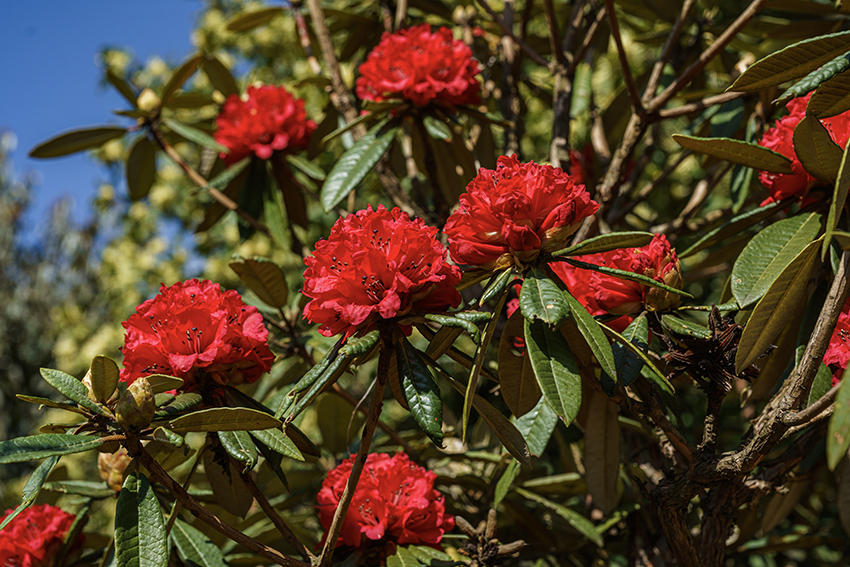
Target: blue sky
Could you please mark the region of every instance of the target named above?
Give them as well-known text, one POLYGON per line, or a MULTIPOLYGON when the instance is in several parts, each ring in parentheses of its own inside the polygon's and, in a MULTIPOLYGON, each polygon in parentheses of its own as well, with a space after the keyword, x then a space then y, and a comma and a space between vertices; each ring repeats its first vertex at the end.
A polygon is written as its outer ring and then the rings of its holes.
POLYGON ((99 87, 102 72, 96 61, 97 54, 103 46, 125 46, 141 61, 157 54, 167 61, 180 61, 192 51, 190 35, 197 17, 204 6, 202 0, 88 0, 77 2, 45 0, 5 3, 0 24, 0 129, 14 131, 19 141, 13 160, 19 176, 37 170, 40 181, 35 191, 35 204, 27 219, 28 229, 34 230, 52 203, 65 196, 73 196, 75 219, 85 219, 89 213, 89 203, 100 181, 105 180, 105 172, 84 154, 48 160, 33 160, 27 157, 29 150, 39 142, 61 131, 85 126, 119 122, 110 110, 126 107, 126 103, 115 91, 99 87))

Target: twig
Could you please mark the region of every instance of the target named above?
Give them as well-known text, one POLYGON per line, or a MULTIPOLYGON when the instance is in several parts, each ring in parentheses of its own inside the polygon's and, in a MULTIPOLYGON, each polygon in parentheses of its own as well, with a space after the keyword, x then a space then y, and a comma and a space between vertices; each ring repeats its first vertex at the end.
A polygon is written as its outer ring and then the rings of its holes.
POLYGON ((283 554, 246 535, 223 521, 204 507, 196 500, 175 480, 171 477, 137 440, 130 440, 127 449, 130 454, 138 457, 142 465, 150 472, 152 477, 183 503, 183 506, 204 522, 217 531, 256 554, 284 567, 311 567, 309 564, 283 554))
POLYGON ((679 15, 663 47, 660 55, 653 68, 646 86, 642 100, 645 106, 655 95, 655 92, 662 76, 664 68, 669 58, 673 48, 680 34, 685 20, 696 0, 685 0, 679 15))
POLYGON ((301 45, 305 52, 309 64, 314 74, 321 75, 322 71, 321 67, 313 52, 311 42, 305 20, 300 10, 300 6, 293 6, 292 11, 298 32, 301 45))
POLYGON ((808 407, 798 412, 785 414, 782 420, 787 426, 795 426, 803 424, 811 420, 823 412, 829 406, 833 403, 837 395, 838 391, 838 387, 833 387, 826 393, 808 407))
MULTIPOLYGON (((187 477, 182 486, 188 491, 188 489, 192 481, 200 463, 204 453, 207 449, 208 445, 205 440, 204 445, 198 450, 191 468, 187 477)), ((166 532, 170 533, 173 526, 182 508, 182 501, 176 498, 175 501, 170 512, 166 526, 166 532)))
POLYGON ((321 554, 318 559, 318 567, 327 567, 331 562, 333 555, 345 518, 367 458, 373 436, 378 423, 382 407, 383 396, 389 371, 389 363, 391 356, 391 341, 382 336, 382 343, 379 358, 376 387, 373 393, 367 418, 362 435, 360 446, 352 467, 349 478, 334 514, 331 525, 326 534, 326 539, 321 554))
MULTIPOLYGON (((397 444, 403 448, 405 453, 407 453, 414 461, 418 461, 418 452, 413 449, 404 439, 399 436, 397 432, 384 422, 378 421, 378 428, 393 440, 397 444)), ((339 396, 358 411, 364 415, 368 415, 368 410, 358 403, 354 397, 336 383, 331 388, 331 392, 339 396)))
POLYGON ((301 556, 306 561, 312 562, 315 557, 305 545, 294 534, 284 520, 278 513, 257 485, 250 472, 242 472, 240 476, 257 502, 266 515, 272 522, 281 534, 286 540, 301 556))
POLYGON ((515 35, 511 29, 506 25, 495 11, 487 4, 486 0, 475 0, 490 16, 493 20, 502 30, 512 40, 534 61, 540 65, 548 68, 551 64, 535 51, 524 41, 515 35))
POLYGON ((395 16, 394 25, 394 29, 396 30, 400 29, 403 22, 406 16, 407 11, 408 7, 408 0, 398 0, 395 16))
POLYGON ((752 94, 747 92, 728 92, 708 97, 696 102, 669 109, 663 109, 657 112, 660 119, 666 119, 681 116, 719 104, 721 104, 752 94))
POLYGON ((643 105, 631 72, 622 41, 618 22, 614 8, 613 0, 605 0, 608 15, 611 28, 611 34, 614 40, 617 50, 618 56, 623 72, 624 79, 631 104, 635 113, 643 113, 643 105))
MULTIPOLYGON (((585 35, 581 46, 574 56, 568 70, 570 74, 574 73, 578 64, 583 60, 589 49, 597 33, 600 29, 601 22, 607 17, 607 9, 603 6, 598 11, 594 20, 589 27, 585 35)), ((568 35, 564 38, 567 39, 568 35)))

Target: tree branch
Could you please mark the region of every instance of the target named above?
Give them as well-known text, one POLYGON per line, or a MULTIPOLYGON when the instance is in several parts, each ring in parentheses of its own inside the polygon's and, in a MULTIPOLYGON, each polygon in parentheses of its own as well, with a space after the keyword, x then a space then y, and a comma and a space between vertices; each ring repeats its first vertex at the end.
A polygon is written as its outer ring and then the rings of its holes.
POLYGON ((618 22, 614 8, 613 0, 605 0, 608 15, 611 28, 611 34, 614 40, 617 50, 618 56, 623 73, 624 79, 631 104, 634 112, 642 114, 644 110, 626 55, 621 36, 618 22))
POLYGON ((257 485, 250 472, 242 472, 240 476, 266 515, 272 522, 281 534, 286 540, 301 556, 306 561, 311 562, 316 558, 305 545, 294 534, 281 516, 277 512, 257 485))

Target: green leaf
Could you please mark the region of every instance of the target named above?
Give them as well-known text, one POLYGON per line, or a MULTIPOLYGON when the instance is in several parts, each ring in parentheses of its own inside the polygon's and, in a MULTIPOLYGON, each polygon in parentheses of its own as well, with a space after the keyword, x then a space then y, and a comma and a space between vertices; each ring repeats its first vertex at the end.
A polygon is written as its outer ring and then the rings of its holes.
POLYGON ((154 374, 146 376, 146 377, 150 383, 154 394, 160 394, 172 390, 176 390, 182 387, 184 383, 183 379, 177 377, 161 374, 154 374))
POLYGON ((581 403, 581 380, 575 360, 562 334, 549 328, 543 322, 525 319, 526 348, 537 380, 544 398, 559 417, 569 426, 578 414, 581 403))
POLYGON ((264 259, 257 258, 255 259, 244 259, 230 263, 229 267, 238 275, 241 281, 265 303, 276 308, 282 308, 287 304, 289 291, 284 274, 278 265, 271 261, 264 259))
POLYGON ((185 438, 179 434, 171 431, 163 427, 157 427, 151 436, 157 441, 163 442, 178 448, 181 447, 185 444, 185 438))
POLYGON ((406 547, 400 546, 396 546, 396 553, 386 558, 386 567, 419 567, 422 565, 419 561, 406 547))
POLYGON ((209 408, 176 418, 168 424, 168 428, 175 432, 204 431, 245 431, 261 429, 278 428, 283 425, 279 420, 262 411, 246 408, 209 408))
POLYGON ((839 32, 802 41, 791 45, 760 60, 751 66, 737 78, 728 91, 749 92, 756 91, 802 77, 824 65, 850 50, 850 32, 839 32))
POLYGON ((88 413, 80 409, 75 403, 68 401, 55 401, 47 398, 35 396, 31 396, 20 394, 16 394, 16 398, 24 402, 36 404, 46 407, 72 412, 80 415, 87 416, 88 413))
POLYGON ((850 446, 850 386, 845 386, 850 380, 850 368, 844 370, 840 383, 836 387, 840 388, 834 403, 834 411, 829 421, 826 443, 826 451, 828 469, 833 470, 847 453, 850 446))
POLYGON ((181 560, 189 567, 228 567, 221 549, 200 531, 184 521, 177 519, 170 534, 171 541, 174 545, 181 560))
POLYGON ((519 300, 521 313, 527 320, 541 320, 551 327, 556 328, 560 327, 569 316, 570 310, 562 291, 555 282, 542 271, 538 269, 532 269, 527 274, 522 285, 519 300))
POLYGON ((623 248, 635 248, 648 245, 654 237, 653 233, 633 231, 631 232, 619 232, 602 235, 587 239, 567 248, 552 253, 552 257, 580 255, 600 253, 623 248))
MULTIPOLYGON (((333 366, 338 366, 342 363, 339 359, 347 358, 338 356, 340 349, 345 340, 341 338, 325 356, 318 362, 297 382, 286 396, 282 398, 279 406, 275 413, 275 418, 281 418, 290 411, 294 416, 298 413, 293 410, 299 402, 299 395, 309 391, 325 373, 334 371, 333 366)), ((301 398, 302 402, 306 396, 301 398)))
POLYGON ((831 389, 832 385, 832 373, 826 365, 821 362, 811 387, 806 405, 807 407, 819 399, 831 389))
POLYGON ((0 464, 15 463, 87 451, 101 445, 102 441, 100 437, 79 436, 60 434, 43 434, 16 438, 0 442, 0 464))
POLYGON ((242 13, 237 15, 228 22, 226 26, 227 31, 235 33, 248 31, 268 23, 278 15, 283 13, 283 8, 279 7, 269 7, 242 13))
POLYGON ((114 139, 120 138, 127 133, 127 129, 113 126, 104 126, 70 131, 62 133, 39 144, 29 152, 29 156, 33 158, 51 158, 63 156, 98 147, 114 139))
POLYGON ((387 151, 395 137, 398 127, 397 122, 390 123, 390 119, 384 119, 372 128, 338 159, 335 165, 329 173, 321 190, 321 202, 325 212, 329 212, 359 184, 374 167, 387 151))
POLYGON ((566 507, 537 494, 522 488, 518 487, 514 490, 526 499, 538 502, 556 513, 569 523, 575 529, 585 537, 599 547, 603 547, 603 540, 601 535, 591 521, 578 513, 566 507))
POLYGON ((838 174, 838 178, 835 183, 835 187, 829 210, 825 231, 824 243, 822 249, 822 260, 825 259, 827 251, 836 232, 837 225, 844 208, 850 187, 850 160, 848 160, 848 149, 850 146, 848 143, 842 155, 838 174))
POLYGON ((452 135, 451 131, 446 123, 436 118, 429 114, 426 114, 423 120, 423 124, 428 134, 433 138, 439 140, 452 141, 452 135))
POLYGON ((168 103, 176 92, 197 70, 203 56, 196 54, 188 59, 177 68, 169 78, 162 90, 160 97, 162 101, 162 106, 168 106, 168 103))
POLYGON ((137 98, 138 96, 135 92, 134 88, 124 79, 107 68, 105 75, 106 80, 120 93, 133 108, 138 108, 137 98))
POLYGON ((682 252, 678 254, 679 258, 684 258, 720 242, 728 237, 739 235, 748 228, 766 219, 775 214, 780 210, 786 208, 788 204, 779 202, 770 204, 739 215, 718 227, 708 232, 682 252))
POLYGON ((175 398, 170 404, 158 410, 155 415, 155 419, 167 418, 181 413, 201 403, 202 397, 196 393, 182 393, 175 398))
MULTIPOLYGON (((850 58, 846 55, 840 55, 822 67, 813 71, 789 87, 776 101, 784 101, 794 98, 803 96, 816 89, 820 90, 834 77, 850 66, 850 58)), ((836 98, 847 93, 840 93, 830 86, 828 95, 813 107, 811 98, 807 107, 809 114, 813 114, 821 118, 826 116, 814 112, 812 108, 823 109, 831 105, 830 113, 836 108, 836 98)), ((833 114, 826 114, 830 116, 844 112, 840 111, 833 114)), ((817 93, 811 97, 816 98, 817 93)))
POLYGON ((346 356, 352 357, 356 357, 367 353, 377 344, 380 337, 380 332, 376 330, 368 333, 360 337, 350 337, 340 349, 340 353, 346 356))
POLYGON ((90 378, 92 391, 98 403, 106 404, 117 388, 119 379, 120 371, 116 363, 111 359, 103 355, 99 355, 94 357, 90 366, 90 378))
POLYGON ((615 508, 617 501, 617 482, 620 466, 620 432, 617 407, 603 392, 592 392, 588 405, 587 422, 585 429, 584 460, 586 471, 585 477, 588 491, 591 495, 595 505, 607 515, 615 508))
POLYGON ((239 87, 231 72, 218 58, 211 54, 207 53, 202 56, 200 64, 210 83, 220 92, 226 97, 233 94, 239 95, 239 87))
POLYGON ((167 534, 161 508, 148 479, 138 471, 134 471, 126 477, 116 505, 114 534, 116 567, 167 567, 168 561, 167 534))
POLYGON ((738 374, 755 362, 766 350, 792 316, 800 301, 804 300, 807 285, 818 258, 817 249, 820 245, 820 240, 811 243, 790 262, 770 286, 753 311, 742 334, 737 353, 735 371, 738 374))
POLYGON ((201 130, 176 121, 168 118, 162 118, 163 123, 175 133, 189 141, 196 143, 200 145, 214 150, 217 152, 227 153, 229 150, 224 146, 218 143, 212 136, 201 130))
POLYGON ((470 335, 474 343, 478 344, 480 339, 481 333, 478 327, 471 322, 461 318, 448 315, 432 314, 425 314, 425 319, 435 322, 443 326, 465 329, 470 335))
POLYGON ((304 461, 304 457, 302 453, 290 437, 290 434, 298 431, 292 424, 288 424, 286 433, 278 429, 270 429, 251 431, 250 435, 265 445, 270 449, 284 456, 300 461, 304 461))
POLYGON ((520 464, 516 461, 511 461, 499 479, 495 488, 493 501, 491 505, 492 508, 497 509, 499 504, 507 494, 514 480, 518 474, 520 469, 520 464))
POLYGON ((793 142, 795 151, 805 170, 820 180, 835 184, 842 159, 843 151, 832 139, 829 133, 820 121, 812 116, 806 116, 796 127, 793 134, 793 142))
POLYGON ((129 153, 126 164, 126 179, 130 198, 134 201, 139 201, 147 196, 154 182, 156 174, 156 146, 145 136, 141 136, 134 143, 129 153))
POLYGON ((89 498, 101 499, 115 496, 115 491, 107 486, 103 480, 93 481, 82 481, 65 480, 48 482, 44 484, 44 489, 49 491, 58 493, 82 496, 89 498))
POLYGON ((617 371, 611 346, 604 333, 597 322, 588 312, 568 291, 564 291, 563 296, 569 305, 571 313, 574 317, 580 331, 604 372, 616 382, 617 376, 617 371))
POLYGON ((41 368, 40 373, 45 380, 58 391, 67 398, 75 402, 80 406, 98 415, 105 416, 111 416, 107 409, 92 401, 88 397, 87 387, 79 380, 72 376, 58 370, 41 368))
POLYGON ((687 336, 702 339, 709 339, 712 333, 709 328, 694 322, 682 318, 672 314, 665 314, 661 316, 661 322, 663 327, 675 334, 687 336))
POLYGON ((442 405, 439 389, 433 378, 429 369, 422 359, 421 353, 412 346, 405 337, 396 346, 398 365, 398 371, 405 399, 414 418, 422 429, 436 445, 442 447, 443 436, 442 427, 442 405))
POLYGON ((663 391, 672 395, 674 391, 672 386, 664 375, 642 349, 619 333, 606 325, 600 324, 606 334, 612 339, 616 341, 642 360, 649 370, 648 374, 656 385, 663 391))
POLYGON ((451 557, 439 550, 423 545, 413 546, 415 545, 407 545, 406 549, 415 555, 423 564, 432 566, 433 567, 451 567, 457 565, 461 565, 459 563, 452 562, 451 557), (433 564, 432 561, 447 562, 451 564, 451 566, 433 564))
POLYGON ((481 306, 491 299, 500 295, 507 286, 509 282, 513 280, 513 273, 512 269, 508 268, 496 274, 495 274, 482 293, 479 303, 481 306))
MULTIPOLYGON (((619 380, 623 386, 628 386, 639 376, 644 364, 639 356, 618 342, 615 342, 612 346, 615 367, 618 371, 619 380)), ((632 321, 622 333, 623 338, 642 351, 648 351, 649 335, 648 318, 642 315, 632 321)))
POLYGON ((811 213, 796 216, 776 222, 759 233, 750 241, 738 257, 732 269, 731 282, 732 293, 741 308, 746 308, 758 301, 789 263, 807 246, 814 240, 821 228, 821 214, 811 213))
POLYGON ((503 399, 511 413, 518 417, 524 415, 533 409, 539 402, 541 395, 531 364, 524 347, 518 349, 515 345, 516 340, 522 340, 524 345, 524 319, 519 311, 515 311, 509 318, 502 331, 497 359, 498 363, 500 391, 503 399))
POLYGON ((294 167, 307 176, 318 181, 323 181, 326 177, 326 173, 318 166, 303 157, 293 154, 287 154, 285 157, 286 162, 294 167))
POLYGON ((238 461, 246 465, 242 472, 247 472, 254 468, 258 461, 258 456, 257 449, 250 435, 247 431, 218 431, 217 435, 222 446, 228 454, 238 461))
POLYGON ((545 449, 558 422, 558 416, 555 412, 549 405, 544 398, 541 398, 534 408, 521 417, 517 418, 515 422, 517 428, 527 442, 529 451, 533 455, 542 456, 545 449))
POLYGON ((673 134, 673 139, 681 146, 692 151, 709 155, 727 161, 764 171, 787 174, 792 172, 791 162, 787 157, 766 148, 739 140, 724 138, 702 138, 673 134))
MULTIPOLYGON (((286 422, 288 423, 316 399, 321 392, 334 383, 348 367, 352 357, 340 351, 340 355, 331 360, 326 369, 318 375, 315 375, 312 383, 306 393, 295 402, 293 407, 287 410, 286 422)), ((293 396, 294 389, 290 392, 288 397, 293 396)), ((309 371, 305 377, 310 375, 309 371)))
POLYGON ((693 299, 692 295, 682 290, 666 285, 646 276, 640 275, 629 271, 600 266, 580 261, 570 258, 560 258, 559 261, 564 261, 578 268, 595 271, 624 279, 641 283, 683 296, 689 298, 693 299))
POLYGON ((16 517, 34 502, 38 494, 44 485, 48 476, 59 460, 59 456, 53 456, 44 460, 32 473, 26 483, 22 491, 22 502, 10 513, 6 517, 0 524, 0 532, 4 528, 16 517))
MULTIPOLYGON (((843 72, 820 85, 810 98, 806 108, 807 114, 823 119, 842 114, 850 109, 850 94, 848 90, 850 86, 850 72, 843 72)), ((843 63, 843 69, 850 65, 850 57, 844 56, 835 60, 843 63)))

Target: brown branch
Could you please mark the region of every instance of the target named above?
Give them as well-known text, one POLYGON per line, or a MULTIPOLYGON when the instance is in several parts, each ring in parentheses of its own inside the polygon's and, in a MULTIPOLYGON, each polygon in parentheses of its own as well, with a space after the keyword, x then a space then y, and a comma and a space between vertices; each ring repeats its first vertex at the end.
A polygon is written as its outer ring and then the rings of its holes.
POLYGON ((312 563, 315 557, 305 545, 295 535, 283 519, 278 513, 257 485, 250 472, 242 472, 240 476, 263 511, 290 545, 299 553, 304 560, 312 563))
POLYGON ((623 74, 626 87, 633 110, 637 113, 643 113, 644 109, 628 62, 622 40, 617 17, 614 9, 613 0, 605 0, 611 29, 611 34, 614 40, 623 74))
MULTIPOLYGON (((393 440, 393 442, 402 447, 407 454, 415 461, 419 460, 417 452, 390 426, 383 422, 378 421, 378 428, 393 440)), ((358 400, 336 383, 331 388, 331 392, 337 395, 362 414, 368 416, 368 410, 358 403, 358 400)))
POLYGON ((661 53, 652 70, 643 95, 642 101, 645 106, 654 97, 662 76, 664 67, 669 59, 673 48, 681 32, 685 20, 696 0, 684 0, 680 13, 673 25, 661 53))
POLYGON ((384 392, 389 370, 391 355, 392 341, 383 336, 379 359, 376 386, 373 393, 367 418, 362 435, 360 447, 354 461, 349 478, 334 514, 331 525, 326 534, 326 539, 321 554, 318 559, 318 567, 326 567, 330 565, 337 542, 345 518, 367 458, 373 436, 380 417, 384 392))
MULTIPOLYGON (((582 61, 589 50, 592 43, 597 33, 601 28, 601 24, 607 15, 607 10, 604 6, 598 10, 594 20, 589 27, 585 35, 581 46, 574 56, 568 70, 569 74, 573 74, 578 64, 582 61)), ((566 42, 568 35, 564 37, 566 42)))
POLYGON ((511 29, 507 26, 493 9, 487 4, 486 0, 475 0, 490 16, 493 20, 502 30, 523 51, 534 61, 540 65, 548 68, 551 64, 535 51, 524 41, 515 35, 511 29))
POLYGON ((702 110, 711 106, 728 102, 752 94, 747 92, 728 92, 708 97, 696 102, 669 109, 663 109, 658 112, 657 116, 661 119, 665 119, 682 116, 697 111, 702 110))
POLYGON ((785 414, 782 420, 787 426, 795 426, 804 424, 819 415, 833 403, 837 395, 838 391, 838 387, 833 387, 826 393, 808 407, 798 412, 785 414))
POLYGON ((206 524, 235 542, 258 555, 284 567, 310 567, 310 564, 298 560, 283 554, 246 535, 223 521, 204 507, 196 500, 175 480, 171 477, 137 440, 130 440, 127 447, 130 454, 138 457, 141 463, 151 474, 154 479, 161 484, 174 496, 181 501, 184 507, 206 524))
POLYGON ((300 43, 305 52, 309 64, 314 74, 321 75, 322 71, 321 67, 313 51, 310 38, 305 19, 301 13, 300 6, 293 6, 292 10, 299 36, 300 43))

